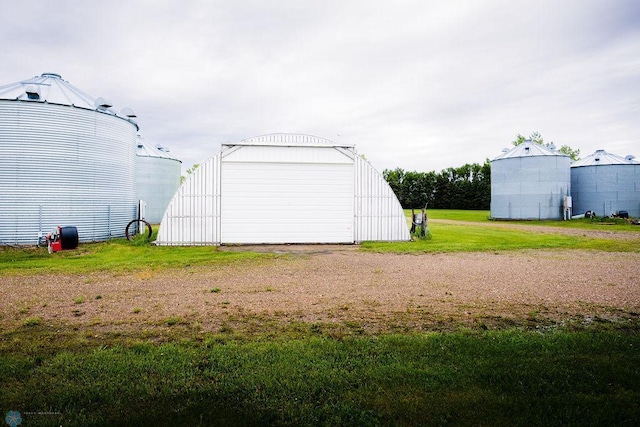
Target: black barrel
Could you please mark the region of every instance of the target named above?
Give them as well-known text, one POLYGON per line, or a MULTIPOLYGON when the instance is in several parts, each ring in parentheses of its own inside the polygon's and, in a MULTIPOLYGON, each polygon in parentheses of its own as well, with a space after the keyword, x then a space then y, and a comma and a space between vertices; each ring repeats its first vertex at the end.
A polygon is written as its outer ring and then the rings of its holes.
POLYGON ((60 237, 61 247, 63 250, 68 249, 73 249, 77 248, 78 244, 78 234, 76 226, 63 226, 59 227, 59 231, 60 237))

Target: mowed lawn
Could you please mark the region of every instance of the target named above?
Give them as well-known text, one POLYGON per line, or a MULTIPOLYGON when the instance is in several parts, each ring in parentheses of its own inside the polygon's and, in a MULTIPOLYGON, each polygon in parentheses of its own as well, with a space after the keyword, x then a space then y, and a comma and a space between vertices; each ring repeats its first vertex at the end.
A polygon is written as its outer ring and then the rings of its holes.
MULTIPOLYGON (((230 330, 204 334, 177 327, 159 337, 148 329, 102 333, 68 324, 45 324, 35 318, 14 329, 0 331, 0 416, 18 410, 24 425, 503 425, 635 425, 640 419, 640 313, 630 313, 625 323, 596 318, 587 324, 570 322, 543 328, 470 329, 463 326, 446 331, 397 334, 337 333, 341 328, 301 322, 257 333, 230 330)), ((215 265, 223 263, 269 263, 270 254, 221 252, 213 248, 157 248, 145 242, 116 241, 81 246, 76 250, 50 255, 43 249, 0 249, 0 275, 84 275, 99 271, 122 275, 133 274, 140 265, 159 271, 193 265, 215 265)), ((461 222, 488 222, 488 212, 429 211, 430 218, 453 219, 461 223, 431 224, 432 240, 384 244, 362 244, 362 250, 409 252, 506 251, 539 248, 573 250, 638 252, 638 239, 612 240, 505 230, 461 222)), ((621 224, 608 226, 635 234, 635 229, 621 224)))

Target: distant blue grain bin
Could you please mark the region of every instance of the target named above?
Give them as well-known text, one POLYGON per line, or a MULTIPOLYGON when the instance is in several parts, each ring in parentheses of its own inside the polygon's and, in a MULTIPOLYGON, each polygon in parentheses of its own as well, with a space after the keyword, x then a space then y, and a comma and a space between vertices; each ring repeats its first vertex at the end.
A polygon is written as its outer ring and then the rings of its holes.
POLYGON ((59 74, 45 73, 30 79, 0 86, 0 245, 34 245, 56 226, 76 226, 80 242, 107 240, 112 237, 124 237, 126 225, 136 215, 135 160, 136 138, 138 126, 133 120, 133 110, 126 108, 117 113, 105 98, 95 98, 68 83, 59 74))
POLYGON ((599 216, 605 216, 614 214, 618 211, 627 211, 630 217, 640 217, 640 162, 635 161, 633 156, 622 157, 609 153, 604 150, 599 150, 581 160, 574 162, 571 166, 571 177, 574 214, 582 214, 589 210, 595 212, 599 216))
POLYGON ((528 140, 505 152, 491 161, 491 199, 490 216, 495 219, 534 220, 562 219, 564 198, 570 195, 571 180, 570 175, 570 157, 534 142, 528 140))
POLYGON ((143 138, 139 136, 137 148, 136 182, 138 198, 146 203, 145 220, 152 224, 159 224, 167 206, 180 186, 181 172, 181 161, 172 156, 166 148, 149 144, 143 138))

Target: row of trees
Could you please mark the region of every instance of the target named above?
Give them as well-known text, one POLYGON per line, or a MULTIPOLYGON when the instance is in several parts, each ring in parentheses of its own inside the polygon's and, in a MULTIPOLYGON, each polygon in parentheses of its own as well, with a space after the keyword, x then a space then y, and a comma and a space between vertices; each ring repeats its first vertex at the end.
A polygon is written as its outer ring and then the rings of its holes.
POLYGON ((405 171, 400 168, 383 171, 383 176, 395 193, 404 208, 421 208, 428 204, 428 207, 438 209, 489 209, 491 196, 490 167, 488 158, 483 165, 475 163, 455 168, 451 167, 443 170, 439 174, 434 171, 428 172, 405 171))
MULTIPOLYGON (((429 207, 439 209, 458 209, 481 210, 490 209, 491 191, 491 167, 488 158, 483 165, 469 164, 456 168, 451 167, 443 170, 438 174, 434 172, 409 172, 399 168, 383 171, 383 176, 395 193, 404 208, 421 208, 428 204, 429 207)), ((546 143, 540 133, 534 132, 527 138, 519 134, 511 144, 516 147, 527 140, 556 150, 554 142, 546 143)), ((574 161, 579 159, 580 150, 563 144, 557 151, 570 156, 574 161)))

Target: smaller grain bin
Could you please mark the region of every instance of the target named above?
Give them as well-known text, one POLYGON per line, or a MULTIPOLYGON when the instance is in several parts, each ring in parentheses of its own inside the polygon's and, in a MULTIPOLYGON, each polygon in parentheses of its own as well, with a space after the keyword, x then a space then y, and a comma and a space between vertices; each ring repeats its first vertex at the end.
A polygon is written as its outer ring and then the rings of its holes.
POLYGON ((601 149, 571 165, 571 176, 572 194, 574 206, 574 213, 580 214, 590 211, 601 217, 614 214, 618 211, 627 211, 630 217, 640 217, 640 162, 634 160, 633 156, 621 157, 607 152, 601 149))
POLYGON ((521 144, 505 152, 491 161, 491 205, 490 216, 495 219, 535 220, 564 219, 566 205, 570 206, 570 157, 556 151, 552 147, 548 147, 526 140, 521 144))
POLYGON ((138 139, 136 158, 136 186, 138 199, 143 200, 146 204, 144 219, 153 224, 159 224, 167 206, 180 185, 181 173, 181 161, 172 156, 167 149, 159 145, 153 145, 144 140, 140 135, 138 139))

